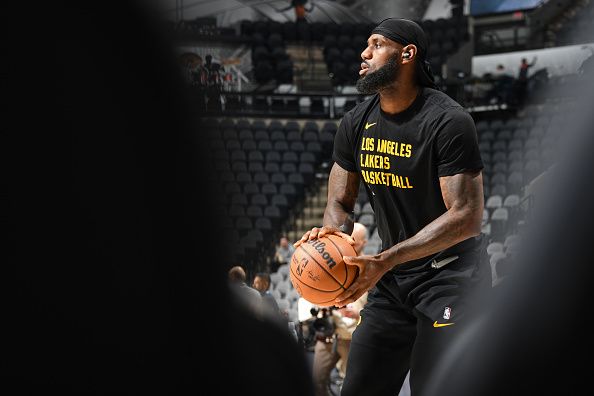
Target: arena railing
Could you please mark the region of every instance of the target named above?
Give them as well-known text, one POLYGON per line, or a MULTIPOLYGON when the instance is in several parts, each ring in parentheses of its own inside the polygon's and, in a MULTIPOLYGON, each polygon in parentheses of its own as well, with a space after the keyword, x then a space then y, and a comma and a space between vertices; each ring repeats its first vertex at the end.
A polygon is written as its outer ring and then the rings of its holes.
POLYGON ((220 108, 210 106, 216 110, 210 110, 206 102, 205 114, 222 114, 230 116, 265 117, 310 118, 319 119, 336 119, 340 118, 355 105, 365 100, 368 96, 357 94, 320 93, 314 92, 288 93, 255 93, 221 92, 221 104, 220 108))

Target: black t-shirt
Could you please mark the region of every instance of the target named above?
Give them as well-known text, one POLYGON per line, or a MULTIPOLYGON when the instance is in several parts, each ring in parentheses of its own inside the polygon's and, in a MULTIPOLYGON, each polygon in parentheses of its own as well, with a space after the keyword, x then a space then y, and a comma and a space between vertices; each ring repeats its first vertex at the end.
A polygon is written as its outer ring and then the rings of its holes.
MULTIPOLYGON (((374 211, 383 250, 387 249, 401 241, 412 237, 424 227, 446 211, 440 188, 439 177, 448 176, 471 170, 479 170, 483 168, 473 119, 459 104, 442 92, 428 88, 420 88, 417 98, 406 110, 396 115, 390 115, 381 111, 378 94, 360 104, 344 115, 335 137, 333 160, 347 171, 359 173, 374 211)), ((444 256, 476 247, 480 238, 470 238, 438 254, 444 256)), ((394 270, 404 270, 418 267, 438 255, 427 257, 399 265, 394 270)))

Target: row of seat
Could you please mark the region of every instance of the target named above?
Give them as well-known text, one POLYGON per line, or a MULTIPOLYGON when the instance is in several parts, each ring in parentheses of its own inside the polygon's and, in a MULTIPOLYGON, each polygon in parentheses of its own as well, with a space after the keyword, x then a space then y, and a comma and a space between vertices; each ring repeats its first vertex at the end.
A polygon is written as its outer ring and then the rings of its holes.
POLYGON ((236 120, 232 118, 227 117, 222 119, 214 118, 207 118, 201 121, 202 126, 209 130, 223 130, 234 129, 238 131, 244 130, 259 131, 283 131, 287 132, 294 131, 300 131, 304 133, 310 131, 318 133, 325 131, 336 132, 338 124, 336 121, 324 121, 320 129, 319 123, 311 120, 303 122, 302 125, 298 122, 293 120, 282 121, 273 119, 269 121, 258 119, 252 120, 241 118, 236 120))
POLYGON ((324 139, 325 136, 329 134, 333 136, 334 132, 326 130, 321 132, 315 131, 307 131, 301 132, 297 130, 284 130, 274 129, 270 132, 266 130, 257 130, 254 132, 248 129, 242 129, 238 131, 234 129, 227 128, 215 133, 218 135, 212 137, 214 141, 223 141, 224 144, 228 144, 229 141, 241 141, 241 145, 250 144, 264 144, 272 144, 280 141, 289 143, 298 142, 316 142, 324 139))
POLYGON ((324 146, 314 145, 308 146, 315 149, 312 151, 307 151, 307 146, 299 147, 300 150, 292 151, 283 151, 279 148, 275 149, 274 147, 269 151, 258 149, 246 151, 242 149, 237 149, 230 151, 225 148, 215 149, 211 154, 212 158, 220 164, 224 161, 231 163, 243 162, 252 163, 291 163, 295 164, 302 163, 310 163, 315 162, 316 157, 315 152, 324 152, 324 146))
MULTIPOLYGON (((533 133, 531 129, 535 127, 539 127, 546 130, 548 127, 556 128, 563 126, 566 120, 566 116, 560 113, 549 115, 539 115, 529 116, 531 115, 515 118, 498 118, 490 120, 486 119, 477 121, 475 125, 478 133, 481 134, 489 130, 499 134, 499 131, 507 130, 514 134, 519 133, 525 133, 524 138, 533 133), (523 132, 517 132, 515 131, 522 128, 523 132)), ((552 107, 547 107, 547 111, 554 111, 552 107)))
POLYGON ((523 169, 506 172, 501 171, 497 172, 484 171, 483 178, 484 194, 486 197, 492 195, 502 195, 513 194, 521 192, 521 188, 542 173, 542 172, 545 167, 540 161, 534 160, 530 160, 524 165, 523 169))
POLYGON ((242 36, 257 37, 267 37, 273 34, 277 34, 281 36, 282 40, 289 43, 296 42, 304 42, 309 43, 313 42, 322 43, 325 38, 329 35, 337 36, 342 35, 368 37, 375 24, 353 23, 333 23, 329 22, 297 23, 290 21, 281 23, 276 21, 254 21, 244 20, 240 22, 240 28, 242 36))

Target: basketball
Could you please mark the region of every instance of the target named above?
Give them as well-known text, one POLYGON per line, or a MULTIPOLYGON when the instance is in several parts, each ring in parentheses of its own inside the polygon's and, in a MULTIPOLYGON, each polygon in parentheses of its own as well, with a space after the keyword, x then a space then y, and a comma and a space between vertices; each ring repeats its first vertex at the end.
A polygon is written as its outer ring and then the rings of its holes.
POLYGON ((339 295, 355 281, 358 276, 358 267, 349 265, 344 262, 343 256, 357 256, 356 251, 348 242, 339 236, 331 234, 320 238, 306 241, 299 246, 292 255, 290 267, 290 279, 297 292, 306 300, 315 305, 322 306, 329 306, 334 305, 335 298, 339 295))

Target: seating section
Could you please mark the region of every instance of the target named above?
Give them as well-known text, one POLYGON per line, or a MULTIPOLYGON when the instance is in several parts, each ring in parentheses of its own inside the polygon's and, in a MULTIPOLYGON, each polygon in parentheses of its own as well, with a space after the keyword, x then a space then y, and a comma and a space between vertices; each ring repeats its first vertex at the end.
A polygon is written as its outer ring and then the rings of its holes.
POLYGON ((522 210, 523 188, 555 162, 556 145, 565 120, 563 109, 550 105, 528 106, 519 117, 504 119, 499 118, 478 120, 476 124, 479 140, 479 147, 485 167, 483 174, 485 201, 484 230, 495 241, 502 242, 508 233, 516 231, 518 222, 523 218, 522 210))
POLYGON ((293 64, 286 50, 285 44, 295 28, 293 25, 292 29, 288 28, 289 24, 295 25, 291 21, 284 24, 274 21, 251 21, 245 20, 241 22, 241 35, 252 42, 252 51, 253 77, 255 81, 262 84, 268 82, 273 76, 278 84, 292 84, 293 80, 293 64))
POLYGON ((226 233, 233 241, 234 250, 231 260, 252 268, 258 261, 274 255, 274 241, 278 240, 284 225, 300 208, 307 192, 313 184, 315 173, 321 163, 330 157, 337 124, 333 121, 318 122, 312 121, 286 121, 259 119, 254 120, 223 118, 208 118, 203 121, 203 132, 209 136, 210 154, 215 165, 222 193, 218 210, 227 220, 226 233))
POLYGON ((497 285, 504 279, 517 252, 522 233, 522 227, 528 219, 528 213, 533 195, 531 188, 537 178, 542 175, 557 161, 556 153, 566 122, 566 114, 572 114, 566 110, 573 105, 570 100, 556 104, 545 104, 528 106, 516 117, 477 120, 476 124, 479 140, 479 146, 485 166, 483 176, 485 200, 482 229, 489 237, 488 253, 493 277, 493 284, 497 285))

